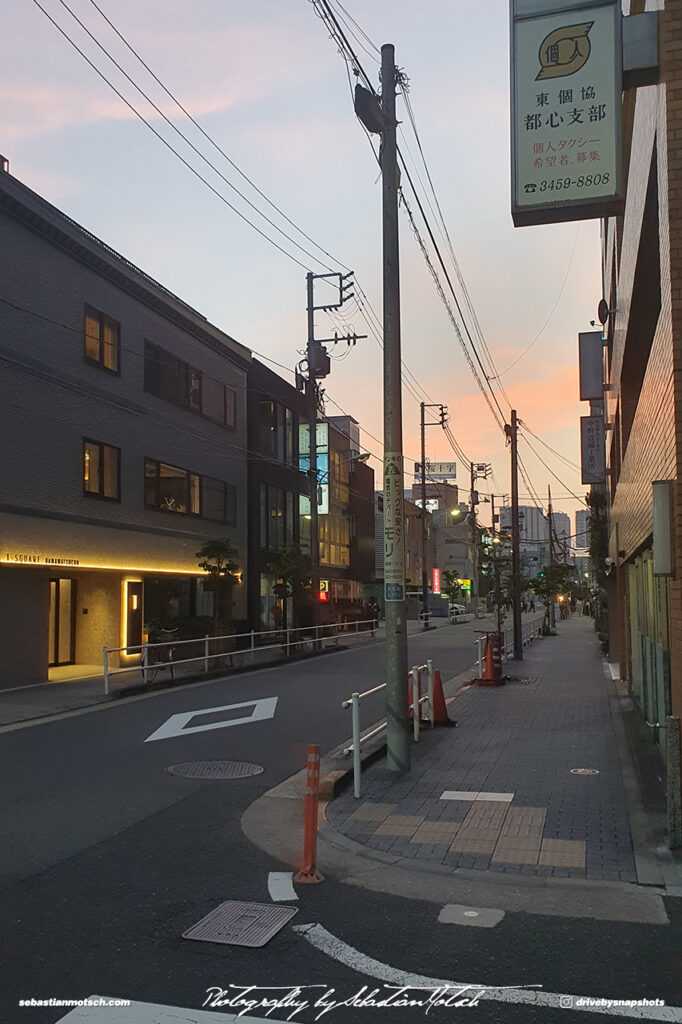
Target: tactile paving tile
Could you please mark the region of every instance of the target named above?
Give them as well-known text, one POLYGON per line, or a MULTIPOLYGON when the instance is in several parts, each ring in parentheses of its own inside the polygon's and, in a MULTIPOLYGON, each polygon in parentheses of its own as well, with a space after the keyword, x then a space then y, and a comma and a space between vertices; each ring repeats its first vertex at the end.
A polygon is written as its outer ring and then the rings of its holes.
POLYGON ((541 838, 547 813, 547 808, 540 808, 516 806, 511 808, 504 821, 501 831, 501 837, 514 837, 541 838))
POLYGON ((585 868, 585 842, 580 840, 543 839, 538 864, 548 866, 569 868, 573 867, 583 869, 585 868))
POLYGON ((458 831, 461 823, 448 821, 447 822, 425 821, 417 830, 411 838, 410 842, 415 843, 428 844, 451 843, 458 831))
POLYGON ((385 803, 373 803, 368 801, 361 806, 350 816, 349 820, 374 821, 372 820, 381 821, 390 815, 397 805, 385 803))
POLYGON ((185 932, 182 937, 187 939, 252 947, 262 947, 298 912, 297 908, 267 905, 237 901, 226 901, 185 932))
POLYGON ((419 816, 391 815, 378 826, 373 835, 377 836, 381 835, 398 837, 411 836, 421 826, 424 821, 424 816, 419 816))

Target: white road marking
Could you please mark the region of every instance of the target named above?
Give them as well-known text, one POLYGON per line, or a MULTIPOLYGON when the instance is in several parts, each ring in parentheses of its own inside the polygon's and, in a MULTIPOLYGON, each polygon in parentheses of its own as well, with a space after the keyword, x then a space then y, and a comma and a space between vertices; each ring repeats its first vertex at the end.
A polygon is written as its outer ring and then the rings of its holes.
POLYGON ((515 794, 511 793, 477 792, 473 791, 444 791, 438 799, 445 800, 476 801, 488 801, 511 802, 515 794))
POLYGON ((268 891, 273 902, 285 902, 291 900, 298 900, 298 896, 293 885, 293 872, 270 872, 268 876, 268 891))
POLYGON ((278 697, 258 699, 236 704, 197 710, 173 715, 144 741, 148 742, 255 722, 274 718, 278 697), (188 726, 188 723, 199 716, 227 712, 246 707, 253 707, 252 713, 243 717, 225 720, 202 725, 188 726))
POLYGON ((433 978, 398 969, 383 963, 359 951, 337 938, 320 925, 313 923, 292 927, 309 943, 327 955, 361 974, 372 977, 391 985, 439 989, 448 987, 457 991, 466 989, 469 997, 481 991, 481 1000, 596 1013, 649 1021, 662 1021, 682 1024, 682 1007, 608 1006, 594 1005, 609 1000, 583 996, 539 991, 533 988, 497 987, 488 987, 478 984, 433 978))
MULTIPOLYGON (((130 1006, 107 1007, 93 1006, 75 1008, 59 1021, 58 1024, 273 1024, 279 1024, 283 1018, 240 1016, 229 1013, 189 1009, 170 1006, 132 1001, 130 1006)), ((94 995, 86 998, 91 1001, 104 999, 108 1001, 115 997, 105 997, 94 995)))

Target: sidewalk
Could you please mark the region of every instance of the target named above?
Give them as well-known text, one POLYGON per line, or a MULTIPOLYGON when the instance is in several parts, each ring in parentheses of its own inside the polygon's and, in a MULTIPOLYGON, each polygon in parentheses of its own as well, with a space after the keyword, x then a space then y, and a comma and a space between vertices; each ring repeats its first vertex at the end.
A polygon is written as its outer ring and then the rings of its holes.
MULTIPOLYGON (((103 673, 85 677, 48 682, 0 690, 0 727, 47 717, 96 705, 140 692, 147 692, 204 681, 212 676, 204 676, 194 668, 178 665, 175 669, 176 679, 171 678, 168 672, 162 673, 151 683, 145 686, 139 669, 119 673, 114 669, 110 675, 110 695, 105 694, 103 673)), ((385 627, 381 622, 375 639, 365 632, 355 633, 351 631, 339 634, 339 641, 341 646, 348 642, 377 642, 383 640, 385 627)), ((250 671, 249 651, 237 651, 236 656, 246 664, 234 666, 233 672, 250 671)), ((420 632, 422 626, 412 620, 408 625, 409 634, 420 632)), ((441 628, 448 625, 448 618, 434 619, 433 628, 441 628)), ((269 662, 254 664, 255 669, 269 667, 269 662)), ((292 658, 291 664, 298 659, 292 658)), ((232 675, 228 670, 225 675, 232 675)))
POLYGON ((403 777, 387 770, 383 759, 362 772, 362 800, 354 799, 350 787, 326 808, 328 825, 369 855, 388 855, 395 864, 520 876, 538 876, 610 882, 681 885, 682 862, 664 851, 654 852, 646 809, 642 808, 623 729, 622 696, 605 670, 591 619, 576 617, 559 623, 557 636, 542 638, 524 650, 524 662, 509 662, 505 670, 516 678, 497 688, 464 687, 449 704, 450 717, 457 720, 458 728, 423 732, 419 746, 412 746, 412 768, 403 777))

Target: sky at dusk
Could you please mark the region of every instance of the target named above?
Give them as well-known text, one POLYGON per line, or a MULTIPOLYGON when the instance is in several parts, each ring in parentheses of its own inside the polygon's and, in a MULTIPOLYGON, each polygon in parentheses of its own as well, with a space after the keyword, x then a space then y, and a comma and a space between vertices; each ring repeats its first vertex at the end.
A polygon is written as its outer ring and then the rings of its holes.
MULTIPOLYGON (((353 111, 350 82, 355 82, 310 0, 97 0, 100 9, 226 155, 316 246, 312 245, 273 209, 180 112, 88 0, 67 0, 70 8, 166 115, 218 169, 220 176, 178 137, 73 19, 63 0, 40 0, 41 5, 144 117, 211 186, 200 181, 120 99, 47 18, 34 0, 3 0, 0 39, 0 148, 16 177, 181 297, 220 328, 262 357, 293 369, 306 342, 306 272, 352 267, 364 296, 380 318, 382 309, 381 186, 375 154, 353 111), (221 175, 313 255, 302 252, 243 202, 221 175), (284 254, 241 219, 228 202, 296 259, 284 254)), ((426 0, 418 5, 400 0, 345 0, 344 5, 372 42, 351 40, 364 69, 378 90, 379 55, 373 48, 390 41, 406 77, 419 137, 463 279, 507 395, 528 427, 572 463, 579 464, 579 417, 590 411, 578 401, 577 332, 589 330, 601 295, 599 220, 514 229, 510 213, 508 0, 426 0)), ((402 353, 419 393, 403 395, 405 467, 419 459, 419 400, 447 404, 453 433, 469 459, 493 464, 494 478, 479 489, 509 494, 509 451, 471 373, 406 218, 401 214, 402 353)), ((351 330, 370 336, 352 348, 337 345, 326 385, 328 414, 348 413, 360 421, 364 449, 380 457, 382 430, 382 354, 355 299, 335 319, 317 314, 318 337, 351 330)), ((583 497, 580 475, 531 438, 536 449, 563 482, 556 481, 522 439, 519 450, 535 488, 545 502, 549 482, 556 509, 573 513, 579 504, 566 488, 583 497)), ((425 173, 403 98, 398 97, 399 143, 423 198, 427 194, 425 173)), ((456 459, 442 430, 428 427, 427 457, 434 462, 456 459)), ((531 504, 521 480, 521 503, 531 504)))

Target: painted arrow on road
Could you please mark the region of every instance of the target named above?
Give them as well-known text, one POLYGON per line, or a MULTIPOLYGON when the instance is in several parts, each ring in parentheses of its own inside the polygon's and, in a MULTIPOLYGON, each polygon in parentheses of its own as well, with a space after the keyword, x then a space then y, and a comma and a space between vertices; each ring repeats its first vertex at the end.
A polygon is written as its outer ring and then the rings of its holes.
POLYGON ((173 715, 144 741, 148 742, 244 724, 266 720, 274 717, 278 697, 269 697, 236 704, 190 711, 173 715), (225 720, 190 726, 190 722, 199 717, 205 715, 231 712, 241 708, 253 708, 251 714, 236 718, 232 717, 225 720))

